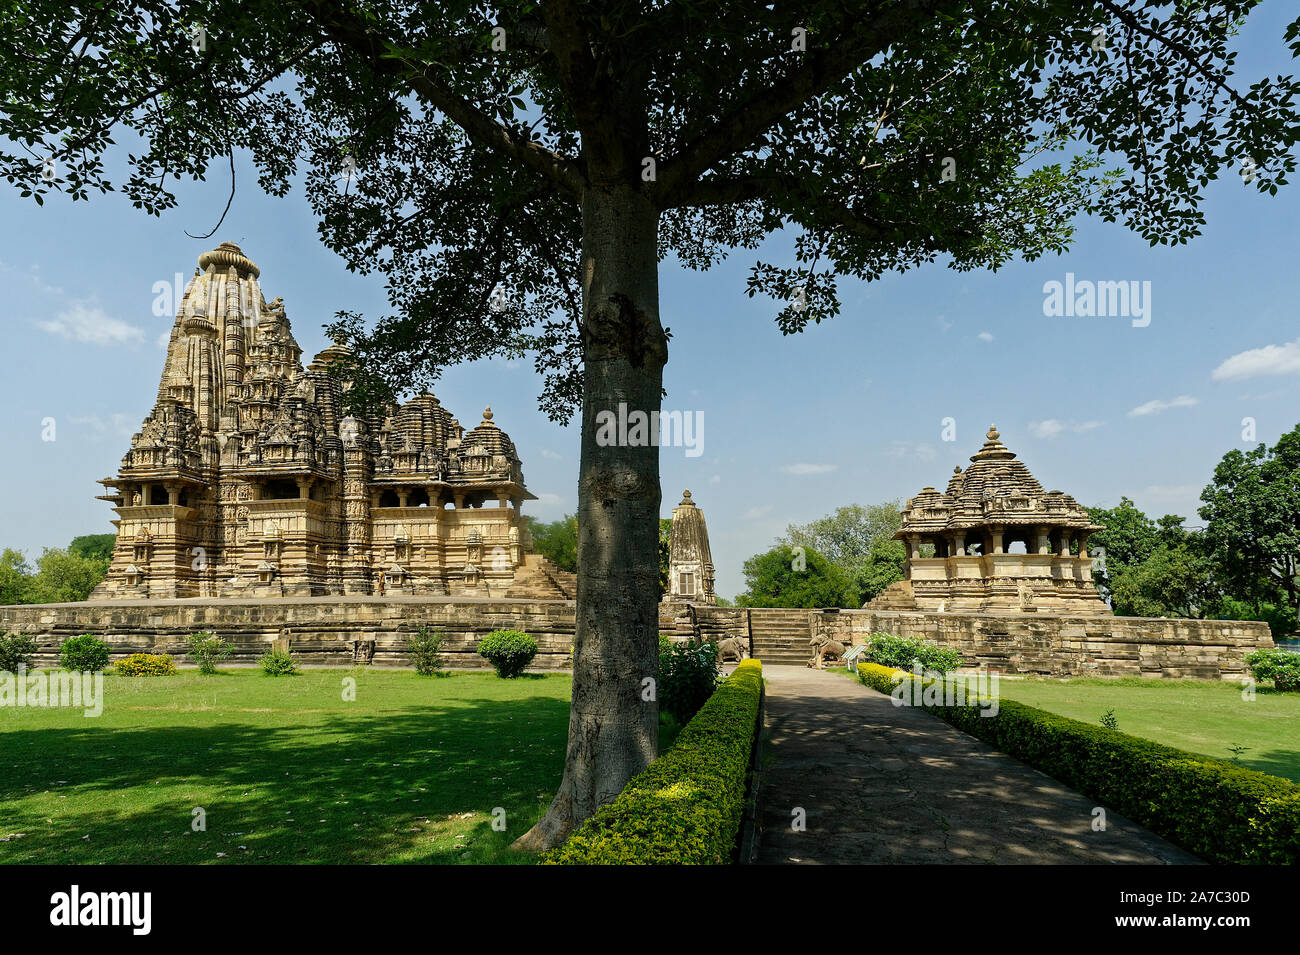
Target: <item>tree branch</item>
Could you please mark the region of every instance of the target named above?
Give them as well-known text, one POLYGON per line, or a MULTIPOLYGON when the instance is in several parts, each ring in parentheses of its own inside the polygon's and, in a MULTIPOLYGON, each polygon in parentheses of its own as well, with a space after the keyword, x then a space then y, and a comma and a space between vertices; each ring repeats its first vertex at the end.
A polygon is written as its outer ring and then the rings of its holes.
POLYGON ((395 52, 395 45, 359 17, 326 0, 301 0, 299 5, 325 32, 333 41, 361 56, 376 75, 389 77, 405 84, 459 126, 476 145, 508 156, 540 174, 553 184, 577 196, 581 196, 586 180, 577 162, 554 152, 502 124, 459 95, 446 83, 429 75, 426 68, 395 52))
MULTIPOLYGON (((932 16, 933 10, 912 10, 889 7, 863 20, 858 12, 841 23, 833 33, 846 39, 833 39, 826 47, 802 54, 802 64, 773 84, 756 79, 741 96, 741 102, 709 129, 659 166, 658 203, 662 209, 678 204, 677 194, 719 161, 748 146, 761 134, 805 102, 824 92, 872 58, 907 36, 919 16, 932 16)), ((949 0, 937 0, 935 8, 951 5, 949 0)))

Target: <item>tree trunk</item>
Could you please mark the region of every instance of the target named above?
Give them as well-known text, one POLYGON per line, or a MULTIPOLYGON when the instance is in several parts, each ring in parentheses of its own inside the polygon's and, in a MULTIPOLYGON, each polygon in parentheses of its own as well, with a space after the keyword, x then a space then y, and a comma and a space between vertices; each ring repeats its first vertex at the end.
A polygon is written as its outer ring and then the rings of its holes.
POLYGON ((646 425, 643 443, 629 426, 626 441, 598 441, 598 420, 604 411, 618 420, 659 411, 667 343, 658 312, 657 210, 632 187, 590 186, 582 202, 584 239, 582 257, 584 390, 578 508, 578 576, 573 688, 564 776, 557 795, 542 820, 515 843, 517 847, 540 851, 561 844, 573 829, 620 792, 657 755, 658 705, 644 681, 657 679, 659 509, 658 432, 646 425))

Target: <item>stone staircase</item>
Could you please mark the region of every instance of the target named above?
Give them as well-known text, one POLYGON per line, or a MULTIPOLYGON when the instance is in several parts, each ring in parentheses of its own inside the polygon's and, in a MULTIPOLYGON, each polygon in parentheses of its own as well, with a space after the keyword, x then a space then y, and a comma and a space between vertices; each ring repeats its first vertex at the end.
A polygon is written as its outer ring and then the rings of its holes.
POLYGON ((752 608, 750 612, 750 623, 753 640, 753 655, 764 663, 771 665, 805 665, 810 658, 812 652, 809 642, 811 635, 809 617, 810 611, 805 609, 752 608))
POLYGON ((576 574, 562 570, 548 559, 538 554, 524 555, 524 563, 516 572, 514 580, 504 596, 509 599, 576 599, 576 574))
POLYGON ((866 609, 878 610, 913 611, 917 610, 912 583, 907 579, 893 582, 866 605, 866 609))

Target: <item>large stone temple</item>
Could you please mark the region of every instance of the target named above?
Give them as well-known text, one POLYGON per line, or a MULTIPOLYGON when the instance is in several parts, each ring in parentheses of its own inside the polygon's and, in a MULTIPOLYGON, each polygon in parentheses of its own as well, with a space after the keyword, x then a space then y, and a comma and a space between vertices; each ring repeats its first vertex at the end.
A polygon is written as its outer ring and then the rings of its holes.
POLYGON ((956 466, 943 493, 929 486, 907 501, 902 513, 902 527, 893 537, 905 542, 908 554, 906 579, 892 585, 866 605, 866 609, 959 612, 1036 612, 1096 615, 1111 613, 1093 584, 1087 539, 1104 528, 1092 523, 1086 509, 1060 490, 1045 491, 1023 462, 1002 444, 996 427, 990 427, 984 444, 964 471, 956 466))
POLYGON ((260 270, 235 244, 226 243, 202 255, 175 317, 154 409, 134 436, 117 475, 101 481, 116 512, 117 542, 108 574, 91 598, 246 597, 349 595, 445 595, 573 598, 573 578, 532 554, 521 502, 530 499, 515 446, 486 409, 479 424, 468 430, 431 394, 424 393, 379 415, 345 414, 345 384, 328 370, 345 346, 330 346, 304 367, 281 298, 266 303, 259 284, 260 270))

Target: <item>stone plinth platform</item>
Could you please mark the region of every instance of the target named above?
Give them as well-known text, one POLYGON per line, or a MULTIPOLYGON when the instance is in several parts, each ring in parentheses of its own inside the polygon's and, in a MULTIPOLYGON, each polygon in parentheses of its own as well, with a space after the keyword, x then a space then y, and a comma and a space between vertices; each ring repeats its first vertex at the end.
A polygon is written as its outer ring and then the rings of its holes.
POLYGON ((183 661, 185 637, 196 631, 212 631, 235 646, 230 663, 254 663, 275 640, 288 639, 291 648, 305 664, 348 666, 364 657, 366 642, 374 640, 373 665, 408 666, 405 641, 422 623, 445 633, 443 659, 449 667, 480 667, 488 665, 475 651, 482 637, 496 629, 517 629, 532 635, 540 646, 532 667, 540 669, 567 669, 574 636, 574 601, 412 597, 311 597, 252 600, 209 598, 162 599, 141 601, 119 599, 73 603, 0 607, 0 630, 32 634, 39 644, 37 665, 56 665, 59 645, 69 637, 90 632, 111 644, 114 659, 135 652, 166 652, 183 661), (353 641, 362 641, 360 656, 353 641))
POLYGON ((1268 626, 1263 622, 1096 616, 1079 616, 1036 613, 962 613, 865 610, 809 611, 812 633, 824 632, 846 645, 863 642, 873 632, 924 639, 959 649, 967 666, 980 666, 1001 672, 1068 677, 1088 676, 1216 679, 1237 679, 1248 673, 1243 657, 1255 650, 1274 646, 1268 626))

